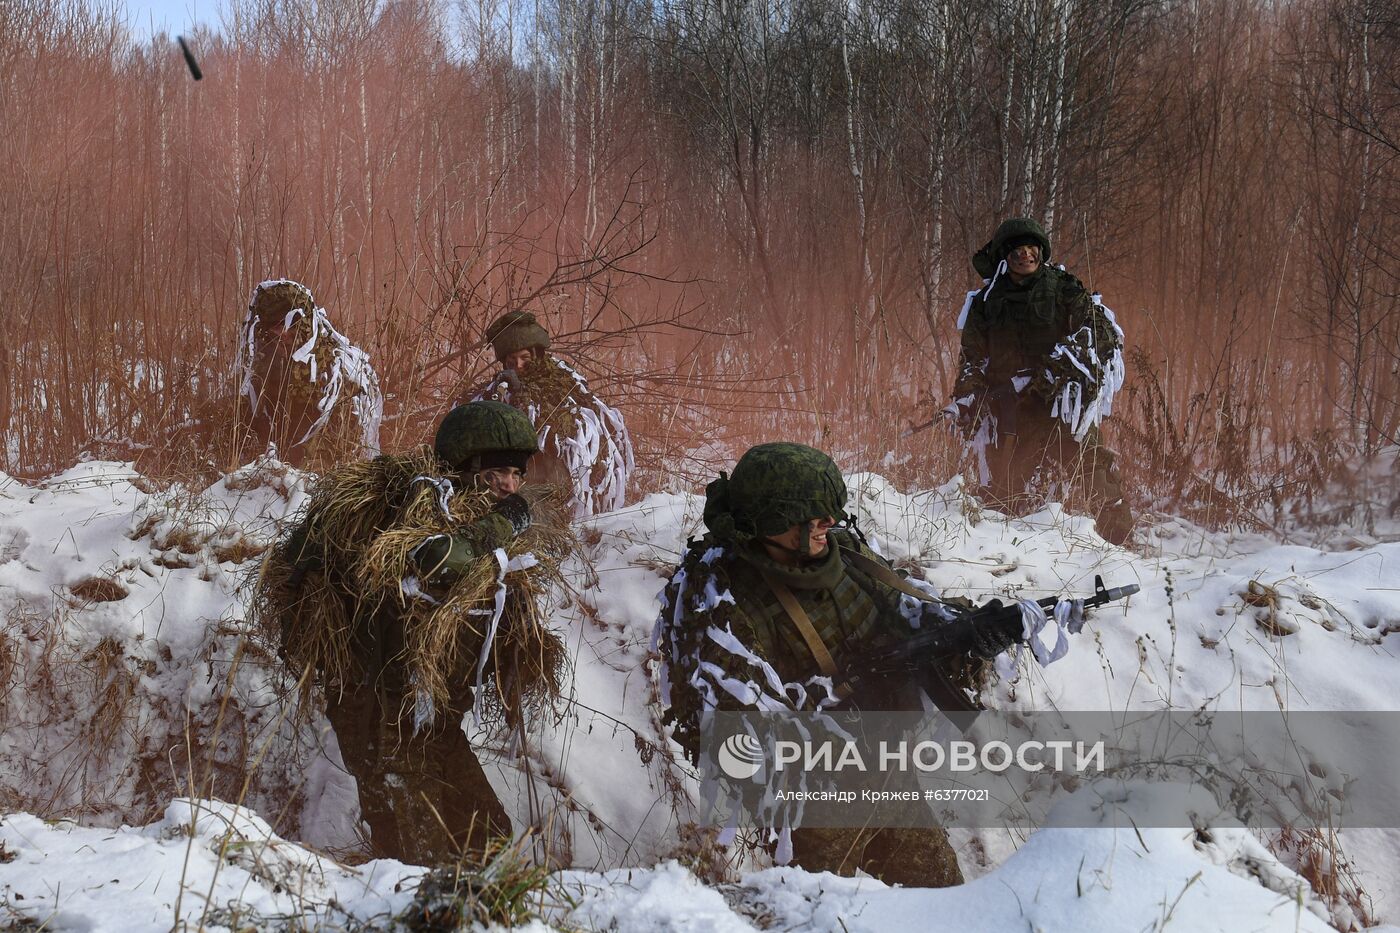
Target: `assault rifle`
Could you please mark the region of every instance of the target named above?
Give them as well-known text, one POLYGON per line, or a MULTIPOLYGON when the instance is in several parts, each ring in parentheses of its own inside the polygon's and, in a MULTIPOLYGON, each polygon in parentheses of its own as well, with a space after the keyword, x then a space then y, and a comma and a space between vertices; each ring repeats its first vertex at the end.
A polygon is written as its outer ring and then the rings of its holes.
MULTIPOLYGON (((847 682, 855 688, 866 678, 901 673, 933 674, 930 696, 944 712, 975 710, 965 696, 939 668, 938 661, 960 656, 993 657, 1012 645, 1022 641, 1024 634, 1023 612, 1020 603, 1005 603, 995 598, 980 607, 964 608, 923 594, 907 584, 898 588, 927 602, 937 602, 953 619, 941 620, 927 614, 920 630, 896 643, 859 655, 847 664, 847 682)), ((1141 591, 1138 583, 1107 589, 1101 576, 1095 575, 1095 595, 1079 600, 1084 611, 1124 599, 1141 591)), ((1052 615, 1062 597, 1046 597, 1035 603, 1048 615, 1052 615)))
MULTIPOLYGON (((995 598, 982 606, 966 609, 944 602, 943 606, 954 613, 954 619, 940 623, 931 619, 916 633, 893 645, 862 655, 849 666, 866 674, 883 674, 922 669, 933 659, 965 654, 993 657, 1005 648, 1022 640, 1023 626, 1021 606, 1017 603, 1006 604, 995 598)), ((1082 605, 1086 610, 1124 599, 1141 591, 1138 583, 1106 589, 1101 576, 1095 576, 1095 595, 1082 599, 1082 605)), ((1036 602, 1048 614, 1052 614, 1061 597, 1047 597, 1036 602)))

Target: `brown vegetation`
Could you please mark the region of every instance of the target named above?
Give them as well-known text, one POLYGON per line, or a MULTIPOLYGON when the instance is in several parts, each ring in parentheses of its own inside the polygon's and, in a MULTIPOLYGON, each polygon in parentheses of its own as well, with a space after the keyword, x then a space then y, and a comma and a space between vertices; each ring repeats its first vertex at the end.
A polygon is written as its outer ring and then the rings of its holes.
MULTIPOLYGON (((193 82, 168 36, 137 43, 122 24, 73 0, 21 0, 0 11, 0 268, 5 270, 0 369, 0 466, 29 475, 64 465, 83 449, 105 455, 161 447, 185 425, 235 396, 235 344, 246 296, 259 280, 284 274, 305 282, 372 354, 390 404, 382 444, 393 451, 425 439, 459 386, 485 376, 492 362, 479 348, 484 323, 512 307, 536 309, 603 398, 621 402, 651 477, 706 441, 716 456, 777 435, 831 448, 844 463, 940 482, 957 469, 955 448, 939 430, 907 435, 944 401, 956 357, 955 313, 974 279, 967 258, 1005 215, 1036 214, 1051 228, 1057 257, 1116 308, 1136 357, 1115 423, 1139 497, 1195 501, 1214 520, 1261 520, 1333 478, 1328 468, 1394 442, 1400 422, 1397 227, 1397 11, 1382 0, 1030 2, 689 0, 658 6, 622 0, 558 0, 526 8, 490 0, 448 8, 417 2, 235 0, 221 30, 193 37, 206 78, 193 82)), ((230 436, 213 459, 234 459, 230 436)))

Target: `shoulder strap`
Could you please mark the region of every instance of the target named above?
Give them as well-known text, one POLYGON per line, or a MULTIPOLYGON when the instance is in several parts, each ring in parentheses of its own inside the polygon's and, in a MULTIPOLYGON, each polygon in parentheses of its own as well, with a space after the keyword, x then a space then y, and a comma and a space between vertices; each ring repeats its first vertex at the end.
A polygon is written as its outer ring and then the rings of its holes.
POLYGON ((851 693, 850 686, 843 681, 832 656, 816 631, 804 609, 788 587, 770 572, 760 569, 761 575, 802 637, 815 659, 822 674, 832 679, 835 695, 843 699, 851 693))
POLYGON ((844 559, 879 582, 923 602, 942 605, 943 601, 924 592, 915 587, 885 564, 854 549, 848 550, 843 548, 841 554, 844 559))

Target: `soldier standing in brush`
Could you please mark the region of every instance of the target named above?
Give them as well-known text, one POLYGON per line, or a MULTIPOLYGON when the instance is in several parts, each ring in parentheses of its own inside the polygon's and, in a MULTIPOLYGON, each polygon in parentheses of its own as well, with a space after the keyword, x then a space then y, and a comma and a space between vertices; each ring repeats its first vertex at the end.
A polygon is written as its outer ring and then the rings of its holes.
POLYGON ((378 452, 378 437, 383 405, 377 376, 367 354, 335 329, 306 286, 288 279, 260 282, 251 295, 239 345, 239 370, 242 377, 238 413, 241 453, 246 456, 260 455, 272 444, 282 460, 298 466, 315 459, 335 461, 345 454, 372 456, 378 452))
POLYGON ((272 553, 260 579, 253 610, 280 635, 281 653, 302 680, 304 700, 318 684, 346 766, 358 783, 361 811, 373 854, 427 865, 483 852, 491 839, 512 835, 511 821, 462 731, 467 711, 517 727, 526 711, 557 696, 563 644, 543 626, 534 597, 552 580, 567 539, 536 522, 520 487, 537 446, 534 430, 519 412, 503 403, 475 402, 451 410, 438 429, 432 451, 377 458, 336 469, 318 481, 303 520, 272 553))
POLYGON ((508 403, 525 413, 535 427, 541 449, 537 470, 542 481, 560 486, 569 493, 569 507, 577 519, 623 506, 630 476, 635 465, 632 444, 621 412, 608 405, 591 392, 582 376, 561 360, 549 355, 550 335, 531 312, 514 310, 498 317, 485 331, 502 371, 473 397, 508 403))
MULTIPOLYGON (((924 691, 946 711, 974 709, 963 687, 941 670, 931 671, 923 682, 903 674, 867 682, 853 695, 844 690, 848 662, 866 650, 911 636, 910 615, 932 625, 942 620, 940 607, 908 596, 913 582, 899 578, 864 542, 846 516, 847 488, 837 466, 822 452, 796 443, 770 443, 751 448, 732 470, 707 486, 704 519, 708 534, 693 543, 666 588, 654 640, 661 657, 661 694, 673 735, 694 761, 698 754, 702 716, 709 711, 851 709, 922 712, 924 691)), ((933 887, 962 883, 960 868, 943 828, 888 827, 853 829, 798 828, 791 833, 792 861, 808 870, 851 875, 858 868, 889 883, 933 887)), ((966 646, 970 656, 993 657, 1008 646, 989 631, 986 642, 966 646)))
POLYGON ((1106 540, 1119 545, 1127 540, 1134 522, 1111 451, 1103 445, 1098 427, 1123 379, 1123 335, 1111 312, 1072 275, 1049 264, 1050 240, 1036 221, 1017 217, 1000 224, 993 237, 973 258, 974 267, 984 278, 984 286, 970 293, 958 325, 962 332, 960 369, 947 413, 963 432, 978 459, 980 493, 1015 515, 1031 510, 1035 496, 1077 485, 1097 512, 1097 529, 1106 540))

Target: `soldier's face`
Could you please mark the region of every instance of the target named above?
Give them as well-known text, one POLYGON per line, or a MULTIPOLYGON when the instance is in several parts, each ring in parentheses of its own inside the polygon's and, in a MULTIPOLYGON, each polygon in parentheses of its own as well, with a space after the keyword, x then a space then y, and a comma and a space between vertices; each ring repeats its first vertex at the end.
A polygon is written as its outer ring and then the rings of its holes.
POLYGON ((1034 273, 1041 263, 1041 251, 1039 245, 1031 244, 1025 244, 1014 248, 1007 255, 1008 270, 1014 277, 1025 277, 1034 273))
POLYGON ((796 524, 780 535, 773 536, 768 540, 793 551, 800 551, 801 536, 805 533, 810 535, 808 552, 811 556, 818 557, 825 553, 828 547, 828 533, 836 523, 835 518, 823 517, 810 520, 803 524, 796 524))
POLYGON ((518 371, 522 369, 529 363, 533 356, 533 351, 529 348, 525 348, 509 353, 501 360, 503 369, 508 370, 514 370, 518 371))
POLYGON ((524 483, 524 474, 519 468, 513 467, 485 468, 478 473, 479 480, 484 485, 499 499, 503 499, 517 492, 524 483))

